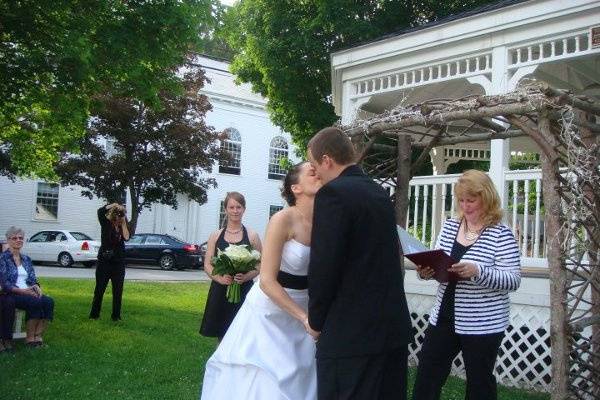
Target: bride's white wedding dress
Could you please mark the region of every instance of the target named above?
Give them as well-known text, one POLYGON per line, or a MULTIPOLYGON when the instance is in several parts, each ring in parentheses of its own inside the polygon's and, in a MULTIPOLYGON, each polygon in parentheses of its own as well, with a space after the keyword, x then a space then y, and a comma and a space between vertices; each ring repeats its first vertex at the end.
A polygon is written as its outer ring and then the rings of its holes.
MULTIPOLYGON (((315 343, 301 323, 279 307, 262 291, 257 283, 250 290, 245 301, 219 346, 206 365, 201 395, 202 400, 237 399, 258 400, 307 400, 316 399, 316 376, 315 343)), ((282 255, 281 270, 290 274, 303 276, 307 276, 310 252, 310 248, 292 239, 284 244, 282 255)), ((308 290, 286 289, 291 298, 305 310, 308 305, 308 290)))

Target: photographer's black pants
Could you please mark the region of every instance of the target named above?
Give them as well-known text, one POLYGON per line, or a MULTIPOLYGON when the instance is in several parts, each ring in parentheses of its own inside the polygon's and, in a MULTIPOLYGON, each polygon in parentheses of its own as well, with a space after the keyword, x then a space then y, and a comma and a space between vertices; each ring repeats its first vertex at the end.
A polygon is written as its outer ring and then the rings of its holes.
POLYGON ((122 260, 109 261, 99 260, 96 269, 96 284, 94 292, 94 296, 90 313, 90 318, 99 318, 101 309, 103 297, 109 280, 111 281, 112 289, 112 312, 111 316, 113 320, 120 319, 121 315, 121 308, 123 288, 125 273, 125 266, 122 260))

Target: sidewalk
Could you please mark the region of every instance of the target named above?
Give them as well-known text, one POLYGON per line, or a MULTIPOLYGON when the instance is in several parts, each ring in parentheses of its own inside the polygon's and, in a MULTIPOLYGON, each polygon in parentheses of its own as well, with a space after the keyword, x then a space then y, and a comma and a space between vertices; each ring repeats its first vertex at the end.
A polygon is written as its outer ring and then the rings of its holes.
MULTIPOLYGON (((137 267, 127 267, 126 270, 125 280, 164 281, 209 281, 208 276, 201 270, 165 271, 153 268, 137 267)), ((34 267, 37 276, 42 277, 70 278, 83 279, 95 279, 95 268, 83 268, 79 267, 65 268, 54 266, 41 266, 37 265, 34 267)))

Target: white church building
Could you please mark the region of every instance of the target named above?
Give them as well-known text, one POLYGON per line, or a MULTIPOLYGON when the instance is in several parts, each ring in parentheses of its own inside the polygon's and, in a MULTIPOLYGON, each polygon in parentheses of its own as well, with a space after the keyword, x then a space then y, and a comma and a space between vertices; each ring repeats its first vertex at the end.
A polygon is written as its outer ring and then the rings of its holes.
MULTIPOLYGON (((214 108, 206 115, 206 122, 218 131, 228 131, 229 139, 222 143, 232 154, 235 160, 227 165, 215 164, 210 176, 216 179, 218 187, 209 190, 207 203, 201 205, 180 194, 178 208, 156 204, 150 210, 145 209, 140 215, 136 231, 140 233, 154 233, 169 234, 189 242, 199 244, 207 240, 210 233, 219 227, 223 215, 221 203, 228 191, 238 191, 245 195, 247 207, 243 223, 263 236, 270 215, 285 205, 280 193, 283 173, 277 161, 282 156, 288 156, 292 161, 296 161, 295 150, 290 135, 272 124, 265 109, 266 99, 252 92, 249 85, 235 85, 228 63, 206 57, 198 57, 197 64, 206 71, 206 76, 210 81, 202 90, 214 108)), ((8 227, 13 225, 25 229, 27 238, 42 230, 71 230, 83 232, 98 239, 101 232, 95 211, 104 203, 99 198, 91 200, 81 195, 81 188, 50 183, 38 180, 22 179, 13 182, 5 177, 0 177, 0 232, 3 236, 8 227)), ((107 151, 112 151, 108 141, 107 151)))

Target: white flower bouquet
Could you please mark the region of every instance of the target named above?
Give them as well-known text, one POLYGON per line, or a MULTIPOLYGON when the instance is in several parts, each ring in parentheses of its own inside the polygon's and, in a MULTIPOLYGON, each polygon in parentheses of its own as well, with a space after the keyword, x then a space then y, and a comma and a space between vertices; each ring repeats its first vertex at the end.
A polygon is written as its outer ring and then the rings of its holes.
MULTIPOLYGON (((246 273, 255 269, 260 260, 261 254, 255 250, 246 245, 230 245, 223 251, 217 249, 217 255, 212 258, 211 262, 214 268, 213 275, 229 275, 233 276, 239 273, 246 273)), ((239 303, 241 300, 241 288, 240 284, 234 282, 228 286, 226 294, 227 300, 231 303, 239 303)))

